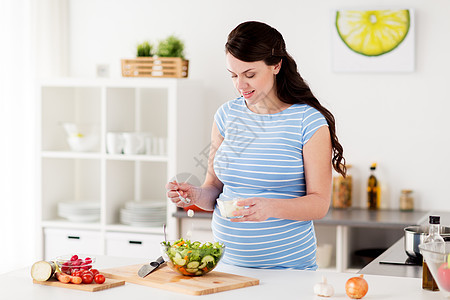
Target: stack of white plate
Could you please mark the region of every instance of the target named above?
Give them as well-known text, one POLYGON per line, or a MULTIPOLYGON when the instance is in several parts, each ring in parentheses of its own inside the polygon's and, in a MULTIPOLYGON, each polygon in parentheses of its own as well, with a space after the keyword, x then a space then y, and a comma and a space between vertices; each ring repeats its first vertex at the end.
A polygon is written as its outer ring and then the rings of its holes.
POLYGON ((94 222, 100 220, 100 203, 92 202, 58 202, 58 216, 62 217, 74 222, 94 222))
POLYGON ((125 203, 125 207, 120 210, 120 222, 123 224, 134 226, 157 227, 161 226, 165 223, 166 217, 166 202, 162 201, 131 201, 125 203))

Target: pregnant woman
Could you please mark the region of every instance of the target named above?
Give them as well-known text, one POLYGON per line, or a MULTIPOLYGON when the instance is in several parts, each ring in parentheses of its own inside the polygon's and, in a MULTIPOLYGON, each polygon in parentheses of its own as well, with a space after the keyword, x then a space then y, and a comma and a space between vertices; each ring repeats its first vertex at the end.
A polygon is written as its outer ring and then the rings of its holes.
POLYGON ((212 228, 215 239, 227 245, 223 262, 243 267, 270 268, 317 269, 316 258, 316 239, 312 220, 323 218, 327 213, 330 202, 332 169, 345 176, 346 172, 343 151, 335 132, 335 123, 333 115, 319 103, 297 70, 297 65, 286 49, 285 41, 280 33, 269 25, 259 22, 250 21, 239 25, 229 34, 226 46, 226 65, 235 87, 241 96, 222 105, 216 112, 212 131, 208 170, 204 183, 200 186, 194 186, 187 183, 169 182, 166 187, 168 197, 180 208, 193 204, 205 210, 213 211, 212 228), (233 212, 234 218, 228 218, 220 213, 216 199, 227 201, 237 200, 237 210, 233 212), (190 199, 190 203, 186 204, 181 197, 190 199))

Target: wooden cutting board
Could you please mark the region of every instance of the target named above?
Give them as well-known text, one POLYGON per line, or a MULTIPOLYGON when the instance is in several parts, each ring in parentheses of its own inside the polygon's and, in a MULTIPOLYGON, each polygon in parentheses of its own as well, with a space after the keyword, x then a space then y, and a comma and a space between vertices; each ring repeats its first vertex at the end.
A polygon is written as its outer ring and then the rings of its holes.
POLYGON ((259 279, 247 277, 231 274, 213 271, 202 276, 191 277, 181 275, 172 270, 165 264, 144 278, 139 277, 137 273, 143 264, 138 265, 134 265, 101 270, 105 277, 122 280, 132 283, 148 286, 185 294, 196 295, 204 295, 240 288, 257 285, 259 284, 259 279))
POLYGON ((119 280, 115 279, 107 278, 103 284, 98 284, 94 283, 88 284, 81 284, 63 283, 52 277, 52 278, 47 281, 39 281, 33 280, 33 283, 38 284, 65 288, 94 292, 111 288, 123 285, 125 284, 125 280, 119 280))

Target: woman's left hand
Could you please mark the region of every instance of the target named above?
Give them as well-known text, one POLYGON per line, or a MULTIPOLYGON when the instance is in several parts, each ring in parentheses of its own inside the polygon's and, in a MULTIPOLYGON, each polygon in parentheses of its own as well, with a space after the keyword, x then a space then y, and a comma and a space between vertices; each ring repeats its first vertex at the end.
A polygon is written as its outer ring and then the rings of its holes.
POLYGON ((237 203, 238 206, 243 207, 232 214, 235 216, 242 216, 241 218, 237 218, 229 219, 233 222, 256 221, 262 221, 266 220, 271 216, 270 213, 272 208, 271 203, 272 203, 271 199, 260 197, 255 197, 239 200, 237 203))

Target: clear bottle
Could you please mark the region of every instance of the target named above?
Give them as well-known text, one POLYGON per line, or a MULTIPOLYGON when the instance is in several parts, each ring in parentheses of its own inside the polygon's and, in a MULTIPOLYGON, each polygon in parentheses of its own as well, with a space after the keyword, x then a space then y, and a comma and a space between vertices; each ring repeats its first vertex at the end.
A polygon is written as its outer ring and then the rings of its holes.
POLYGON ((350 173, 351 165, 346 165, 347 173, 345 177, 339 174, 333 178, 333 183, 332 204, 333 208, 348 208, 352 206, 352 177, 350 173))
POLYGON ((380 191, 381 193, 380 185, 376 176, 375 177, 375 173, 377 165, 376 163, 372 163, 371 168, 370 166, 371 174, 368 179, 367 192, 368 197, 367 201, 367 205, 369 209, 373 209, 375 210, 380 208, 380 191))
MULTIPOLYGON (((440 235, 440 216, 429 216, 429 233, 425 239, 423 243, 432 243, 430 242, 436 243, 436 247, 432 249, 437 252, 444 252, 445 243, 443 238, 440 235)), ((427 290, 436 291, 440 291, 427 265, 425 260, 423 260, 422 288, 427 290)))

